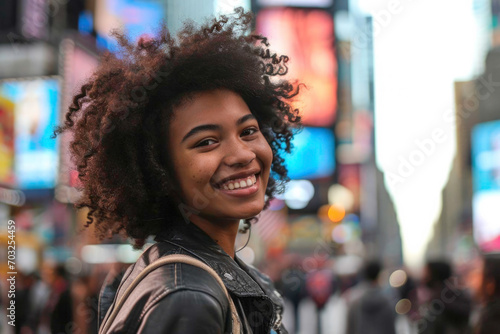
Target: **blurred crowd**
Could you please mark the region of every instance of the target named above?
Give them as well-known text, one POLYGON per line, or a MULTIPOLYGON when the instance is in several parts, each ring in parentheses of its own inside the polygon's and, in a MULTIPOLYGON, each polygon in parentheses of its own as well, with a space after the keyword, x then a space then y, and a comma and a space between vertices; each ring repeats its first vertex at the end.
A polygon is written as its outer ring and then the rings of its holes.
MULTIPOLYGON (((303 258, 296 254, 271 258, 262 269, 275 281, 287 304, 284 321, 290 333, 381 334, 489 334, 500 333, 500 255, 486 255, 472 272, 460 273, 446 260, 428 261, 421 272, 415 273, 405 268, 389 271, 378 261, 373 260, 365 262, 354 272, 336 272, 334 264, 328 259, 314 269, 306 271, 303 258)), ((40 272, 17 275, 16 292, 16 327, 2 325, 3 333, 41 334, 50 333, 98 333, 98 297, 100 287, 109 271, 123 270, 124 264, 96 265, 87 275, 76 277, 69 275, 64 265, 48 262, 43 265, 40 272)), ((6 309, 6 298, 1 298, 1 311, 6 309)), ((3 281, 1 297, 6 295, 3 281)), ((7 321, 5 314, 1 316, 2 322, 7 321)))
POLYGON ((7 325, 9 280, 0 275, 0 334, 98 333, 98 293, 108 273, 121 270, 134 261, 116 250, 122 239, 98 248, 99 240, 75 232, 86 222, 86 212, 76 213, 71 207, 78 195, 78 175, 67 154, 70 137, 59 137, 60 143, 50 139, 54 126, 60 122, 81 82, 94 71, 103 52, 117 47, 109 33, 114 24, 124 25, 131 40, 154 33, 153 29, 163 18, 173 32, 187 16, 195 22, 216 12, 225 13, 240 5, 255 12, 256 31, 268 37, 278 53, 287 55, 294 61, 290 74, 316 88, 304 90, 311 106, 303 116, 305 127, 296 137, 293 155, 288 156, 289 189, 261 216, 248 246, 239 255, 271 277, 286 301, 284 323, 290 334, 417 334, 500 333, 500 255, 492 253, 474 261, 477 252, 500 252, 500 233, 497 204, 500 198, 500 80, 500 0, 436 1, 431 11, 431 1, 388 2, 387 8, 359 9, 379 1, 317 0, 121 0, 1 0, 0 5, 0 213, 0 243, 7 246, 7 233, 3 221, 16 220, 17 274, 15 278, 16 327, 7 325), (424 222, 422 216, 398 210, 431 210, 423 200, 443 205, 437 220, 424 222), (398 266, 423 256, 438 253, 448 258, 432 258, 420 269, 398 266), (401 179, 408 182, 408 192, 416 196, 404 206, 395 190, 401 179), (75 271, 68 259, 78 261, 83 268, 75 271), (379 261, 361 259, 366 253, 378 256, 379 261), (329 255, 317 254, 316 250, 326 245, 329 255), (405 216, 421 220, 419 224, 398 218, 405 216), (85 245, 90 246, 87 260, 81 251, 85 245), (437 174, 448 179, 439 181, 428 181, 437 174), (454 156, 453 162, 436 160, 454 156))

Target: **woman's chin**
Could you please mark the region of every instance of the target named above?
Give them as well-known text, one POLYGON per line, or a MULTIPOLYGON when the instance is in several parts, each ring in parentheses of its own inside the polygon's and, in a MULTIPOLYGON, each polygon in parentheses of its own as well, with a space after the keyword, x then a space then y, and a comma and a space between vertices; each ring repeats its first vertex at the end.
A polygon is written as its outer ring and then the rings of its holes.
POLYGON ((253 208, 249 208, 246 210, 241 212, 243 218, 240 219, 247 219, 252 218, 260 214, 262 211, 264 207, 264 204, 256 206, 253 208))
POLYGON ((211 219, 220 220, 234 220, 249 219, 258 216, 262 211, 265 205, 265 201, 263 199, 244 203, 217 203, 213 202, 208 205, 207 209, 199 213, 200 216, 211 217, 211 219))

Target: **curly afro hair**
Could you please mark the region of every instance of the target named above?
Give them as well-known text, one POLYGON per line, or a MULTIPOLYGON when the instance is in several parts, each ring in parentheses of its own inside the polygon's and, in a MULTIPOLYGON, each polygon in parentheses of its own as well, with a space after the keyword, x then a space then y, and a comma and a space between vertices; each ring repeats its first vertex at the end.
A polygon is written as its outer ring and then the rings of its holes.
POLYGON ((168 220, 164 217, 179 217, 178 200, 175 194, 175 183, 166 148, 166 132, 175 107, 197 92, 218 89, 228 89, 239 94, 249 106, 273 152, 272 173, 266 191, 267 205, 275 193, 281 191, 283 183, 287 181, 287 173, 282 156, 284 152, 290 152, 294 129, 300 127, 300 113, 289 104, 299 92, 300 84, 286 80, 282 76, 286 75, 288 56, 271 54, 266 37, 248 33, 253 16, 237 7, 234 14, 214 19, 198 28, 187 22, 176 37, 172 37, 163 24, 156 37, 139 39, 137 44, 129 42, 122 32, 112 32, 120 46, 120 52, 103 54, 100 65, 90 78, 84 83, 65 116, 64 124, 55 129, 55 135, 69 130, 75 136, 69 147, 82 184, 82 195, 76 204, 77 208, 88 207, 87 225, 94 223, 98 237, 103 238, 119 233, 135 239, 135 247, 141 247, 147 237, 165 229, 173 219, 168 220))

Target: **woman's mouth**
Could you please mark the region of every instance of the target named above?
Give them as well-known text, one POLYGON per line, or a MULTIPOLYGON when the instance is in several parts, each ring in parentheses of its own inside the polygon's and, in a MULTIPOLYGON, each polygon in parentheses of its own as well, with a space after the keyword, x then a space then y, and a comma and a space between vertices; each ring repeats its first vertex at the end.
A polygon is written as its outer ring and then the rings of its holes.
POLYGON ((248 176, 242 178, 238 178, 227 180, 221 184, 216 187, 220 192, 231 196, 242 197, 251 195, 257 192, 259 188, 260 184, 260 171, 259 173, 248 176))
POLYGON ((227 190, 242 189, 248 188, 252 186, 257 182, 256 175, 252 175, 247 177, 230 180, 227 181, 220 185, 219 188, 227 190))

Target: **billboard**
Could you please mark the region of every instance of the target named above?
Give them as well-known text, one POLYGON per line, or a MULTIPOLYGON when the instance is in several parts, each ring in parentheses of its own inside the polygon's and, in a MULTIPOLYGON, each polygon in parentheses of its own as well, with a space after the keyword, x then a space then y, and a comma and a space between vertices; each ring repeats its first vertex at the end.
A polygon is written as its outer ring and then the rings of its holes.
MULTIPOLYGON (((81 46, 71 39, 67 39, 62 42, 61 47, 63 51, 64 59, 63 82, 63 86, 61 118, 62 119, 72 103, 74 95, 78 93, 85 80, 92 74, 97 67, 99 61, 97 55, 81 46)), ((66 132, 60 135, 61 141, 60 149, 61 163, 58 183, 65 186, 75 187, 79 186, 78 173, 70 158, 69 145, 73 138, 71 133, 66 132)))
POLYGON ((331 176, 335 168, 335 153, 334 134, 330 129, 322 128, 304 127, 301 131, 294 136, 292 143, 293 145, 292 154, 285 154, 285 163, 288 170, 288 174, 291 179, 313 179, 331 176))
POLYGON ((473 230, 475 240, 481 250, 485 252, 496 252, 500 251, 500 221, 498 207, 498 203, 500 203, 500 120, 476 125, 472 131, 472 165, 473 187, 473 230))
POLYGON ((11 186, 14 184, 14 137, 15 139, 14 130, 14 110, 15 104, 10 100, 0 95, 0 184, 11 186))
POLYGON ((257 2, 259 6, 286 6, 307 7, 328 7, 333 4, 333 0, 258 0, 257 2))
POLYGON ((109 35, 112 29, 125 29, 127 37, 132 41, 136 41, 142 34, 154 35, 155 30, 159 27, 164 15, 164 6, 162 2, 157 0, 149 1, 125 0, 105 0, 96 2, 95 15, 95 28, 98 35, 98 42, 111 50, 115 50, 119 44, 109 35))
POLYGON ((334 122, 337 105, 337 63, 334 46, 334 27, 332 15, 323 10, 311 10, 292 8, 272 8, 259 11, 256 21, 257 32, 269 38, 271 51, 290 56, 288 78, 297 79, 306 84, 307 89, 303 89, 298 100, 293 105, 301 110, 304 124, 315 126, 330 126, 334 122))
POLYGON ((36 78, 22 80, 4 81, 0 82, 0 100, 10 105, 14 113, 14 161, 15 187, 22 189, 43 189, 55 187, 58 164, 58 149, 57 140, 51 139, 54 126, 58 123, 59 93, 59 80, 55 78, 36 78))

